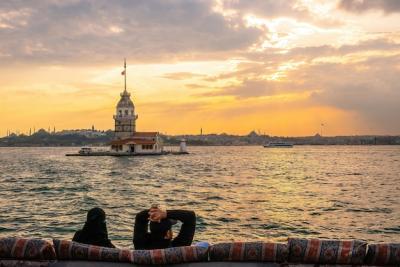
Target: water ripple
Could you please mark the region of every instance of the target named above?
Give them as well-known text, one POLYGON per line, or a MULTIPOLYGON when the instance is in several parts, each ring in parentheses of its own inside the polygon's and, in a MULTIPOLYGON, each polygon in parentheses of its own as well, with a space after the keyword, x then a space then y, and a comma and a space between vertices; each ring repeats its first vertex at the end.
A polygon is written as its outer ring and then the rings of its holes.
POLYGON ((368 147, 334 146, 320 147, 299 146, 292 149, 265 149, 261 147, 191 147, 191 154, 187 156, 171 156, 132 158, 93 157, 85 158, 64 157, 65 153, 73 152, 78 148, 0 148, 0 236, 34 236, 44 238, 72 238, 74 231, 83 226, 87 210, 95 206, 102 206, 106 211, 110 237, 117 246, 131 247, 134 217, 137 212, 155 203, 170 208, 185 208, 195 210, 197 215, 197 229, 195 239, 216 242, 238 240, 265 240, 284 241, 290 236, 329 238, 355 238, 378 242, 383 241, 398 241, 400 234, 400 204, 399 193, 400 146, 368 147))

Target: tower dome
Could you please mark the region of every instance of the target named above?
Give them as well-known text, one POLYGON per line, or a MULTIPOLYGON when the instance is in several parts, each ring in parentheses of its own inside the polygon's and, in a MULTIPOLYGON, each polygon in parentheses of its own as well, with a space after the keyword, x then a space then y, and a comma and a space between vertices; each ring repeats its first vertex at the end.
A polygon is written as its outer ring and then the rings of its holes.
POLYGON ((121 97, 116 107, 116 115, 120 117, 134 116, 135 112, 135 108, 133 103, 130 97, 130 93, 128 93, 125 89, 120 95, 121 97))
POLYGON ((117 105, 117 109, 120 108, 134 108, 134 105, 131 99, 130 98, 130 93, 129 93, 125 90, 124 92, 120 94, 121 98, 118 103, 117 105))

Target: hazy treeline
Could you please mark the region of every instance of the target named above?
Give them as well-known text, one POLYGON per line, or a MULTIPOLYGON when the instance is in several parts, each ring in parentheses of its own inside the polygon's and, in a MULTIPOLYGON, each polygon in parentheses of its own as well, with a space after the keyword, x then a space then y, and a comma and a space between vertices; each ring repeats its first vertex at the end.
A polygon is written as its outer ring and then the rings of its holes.
MULTIPOLYGON (((165 145, 178 145, 182 139, 186 140, 188 145, 197 146, 230 145, 262 145, 270 142, 283 141, 292 143, 296 145, 400 145, 400 136, 341 136, 327 137, 318 135, 305 137, 285 137, 261 135, 253 131, 247 135, 242 136, 238 135, 225 134, 189 135, 178 135, 174 136, 168 135, 161 135, 165 145)), ((31 135, 22 135, 11 134, 6 137, 0 138, 0 146, 93 146, 106 146, 114 138, 114 134, 113 130, 103 131, 78 130, 72 131, 54 132, 50 133, 42 129, 31 135)))

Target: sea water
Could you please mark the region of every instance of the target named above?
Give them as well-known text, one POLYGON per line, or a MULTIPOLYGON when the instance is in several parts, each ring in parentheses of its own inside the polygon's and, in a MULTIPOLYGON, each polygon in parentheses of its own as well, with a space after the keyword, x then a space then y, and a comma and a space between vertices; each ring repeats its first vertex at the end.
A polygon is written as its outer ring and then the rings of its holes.
POLYGON ((400 240, 400 146, 296 146, 292 148, 266 148, 255 146, 241 147, 187 147, 192 154, 138 157, 65 157, 66 153, 76 152, 79 148, 0 148, 0 236, 14 236, 71 239, 75 231, 82 227, 89 209, 96 206, 104 209, 107 215, 107 224, 110 239, 118 246, 131 247, 135 213, 154 204, 159 204, 168 209, 190 209, 196 212, 198 222, 194 241, 207 241, 211 243, 226 241, 259 241, 263 240, 284 241, 289 237, 360 239, 376 242, 400 240))

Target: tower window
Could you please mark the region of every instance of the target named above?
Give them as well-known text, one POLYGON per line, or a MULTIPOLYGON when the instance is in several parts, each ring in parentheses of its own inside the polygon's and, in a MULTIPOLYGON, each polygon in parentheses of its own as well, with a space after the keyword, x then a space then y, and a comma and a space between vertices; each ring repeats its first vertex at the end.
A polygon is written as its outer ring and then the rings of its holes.
POLYGON ((128 110, 125 110, 125 115, 128 115, 128 110))

